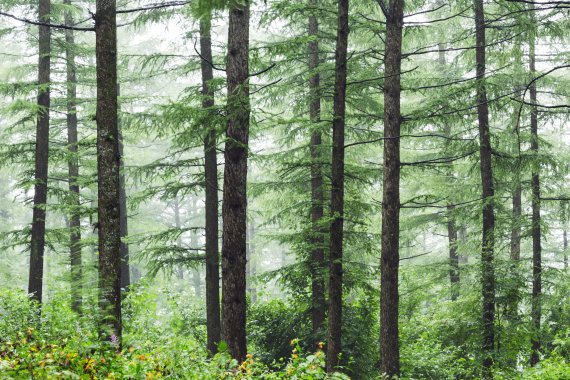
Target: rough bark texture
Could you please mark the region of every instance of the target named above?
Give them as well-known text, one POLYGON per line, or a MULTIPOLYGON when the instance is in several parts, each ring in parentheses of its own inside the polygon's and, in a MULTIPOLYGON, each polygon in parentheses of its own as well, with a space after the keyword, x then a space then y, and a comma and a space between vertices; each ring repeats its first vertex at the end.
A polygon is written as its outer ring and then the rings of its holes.
POLYGON ((99 289, 100 323, 101 333, 104 340, 115 342, 120 348, 122 331, 121 314, 121 289, 120 285, 121 273, 120 248, 121 244, 120 217, 120 162, 119 147, 117 89, 117 50, 116 27, 116 0, 98 0, 96 6, 95 28, 96 38, 97 86, 97 108, 96 112, 97 128, 98 199, 98 218, 99 226, 98 230, 99 248, 99 289))
MULTIPOLYGON (((217 351, 217 346, 220 341, 221 330, 219 284, 220 277, 219 270, 218 225, 218 180, 216 146, 216 133, 215 126, 209 124, 204 138, 205 184, 205 197, 206 271, 206 298, 207 320, 207 341, 208 351, 214 355, 217 351)), ((202 93, 204 97, 202 103, 203 109, 210 110, 214 107, 214 90, 210 83, 213 78, 211 38, 210 34, 211 24, 211 14, 210 12, 200 20, 200 44, 201 54, 204 59, 201 61, 202 81, 202 93)))
MULTIPOLYGON (((82 304, 82 255, 80 243, 81 239, 80 190, 77 180, 79 173, 78 145, 78 123, 76 102, 77 94, 77 84, 76 75, 74 34, 72 30, 66 30, 65 34, 66 50, 65 48, 66 58, 67 95, 67 113, 66 117, 69 155, 68 160, 69 194, 69 203, 70 209, 69 222, 70 244, 71 284, 71 290, 72 308, 75 312, 80 313, 82 304)), ((70 13, 65 13, 65 25, 73 25, 73 19, 70 13)), ((71 4, 70 0, 64 0, 64 4, 71 4)))
POLYGON ((246 281, 245 277, 246 267, 246 220, 247 198, 246 188, 250 107, 249 100, 249 1, 244 4, 235 4, 230 11, 228 36, 227 77, 228 88, 226 140, 224 154, 225 159, 222 214, 223 224, 222 257, 222 339, 226 341, 231 356, 241 362, 246 358, 246 281))
MULTIPOLYGON (((47 193, 49 140, 50 74, 51 35, 50 28, 45 26, 39 26, 38 96, 37 103, 39 110, 37 116, 35 151, 35 178, 33 208, 31 236, 30 265, 28 291, 33 299, 41 304, 42 300, 44 261, 45 237, 45 226, 47 193)), ((38 19, 49 24, 50 0, 39 0, 38 19)))
POLYGON ((494 238, 495 220, 493 203, 494 191, 492 168, 492 154, 490 138, 489 115, 485 82, 486 58, 485 47, 486 43, 485 22, 483 0, 474 0, 475 21, 476 29, 476 63, 477 89, 477 105, 479 129, 480 151, 480 165, 482 189, 483 207, 482 216, 483 220, 482 237, 482 255, 481 259, 482 285, 482 347, 484 355, 483 364, 483 378, 492 378, 491 367, 493 363, 495 334, 494 330, 495 310, 495 285, 494 262, 494 238))
MULTIPOLYGON (((309 265, 311 273, 312 302, 311 306, 312 330, 316 345, 321 339, 321 331, 325 318, 326 303, 325 298, 324 267, 324 233, 321 223, 324 214, 323 209, 324 205, 323 182, 321 151, 322 138, 320 130, 315 129, 311 136, 310 148, 311 154, 311 216, 312 230, 311 242, 312 246, 309 265)), ((317 70, 319 63, 319 56, 318 33, 319 28, 318 21, 315 15, 310 15, 308 22, 308 35, 315 39, 308 43, 309 69, 312 73, 309 81, 310 101, 309 107, 310 119, 314 127, 320 122, 321 105, 320 96, 320 76, 317 70)), ((309 5, 317 7, 317 0, 309 0, 309 5)))
MULTIPOLYGON (((541 347, 540 333, 542 310, 541 304, 542 288, 542 283, 541 279, 542 271, 541 236, 540 193, 539 164, 533 164, 531 185, 532 189, 532 216, 533 274, 532 299, 531 314, 533 327, 532 350, 530 360, 530 364, 533 366, 539 362, 539 351, 541 347)), ((536 106, 531 106, 530 124, 531 134, 531 149, 537 160, 539 147, 538 134, 538 111, 536 106)), ((531 30, 531 34, 529 46, 529 66, 530 72, 533 77, 536 75, 535 62, 535 41, 534 30, 531 30)), ((537 104, 537 94, 536 81, 530 84, 530 104, 537 104)))
POLYGON ((331 214, 332 220, 330 228, 329 292, 327 359, 327 372, 333 372, 339 363, 339 356, 341 349, 343 265, 343 232, 344 210, 344 157, 346 93, 347 57, 349 25, 348 18, 349 0, 338 0, 338 18, 335 57, 335 83, 333 105, 332 149, 331 196, 331 214))
MULTIPOLYGON (((118 119, 119 141, 120 171, 119 170, 120 192, 119 198, 120 212, 120 238, 121 236, 120 253, 121 278, 120 285, 122 290, 127 290, 131 283, 130 275, 129 254, 129 245, 123 240, 128 237, 128 221, 127 200, 125 182, 125 173, 123 151, 124 153, 123 144, 123 139, 120 124, 120 119, 118 119)), ((117 91, 117 96, 120 96, 120 88, 118 84, 117 91)))
POLYGON ((389 11, 387 15, 385 57, 384 108, 384 162, 382 215, 381 278, 380 306, 381 310, 380 323, 380 371, 390 376, 399 376, 400 368, 399 349, 398 314, 399 296, 398 287, 399 253, 400 169, 400 134, 401 118, 400 105, 401 85, 400 81, 404 0, 391 0, 388 7, 389 11))

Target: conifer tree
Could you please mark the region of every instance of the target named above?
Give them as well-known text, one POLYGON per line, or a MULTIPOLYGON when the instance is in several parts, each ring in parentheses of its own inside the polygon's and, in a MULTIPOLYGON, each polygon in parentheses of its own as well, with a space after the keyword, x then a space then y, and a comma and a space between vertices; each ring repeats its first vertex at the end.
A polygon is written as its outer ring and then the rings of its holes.
MULTIPOLYGON (((42 303, 42 298, 44 267, 45 235, 46 212, 48 185, 48 174, 50 99, 50 77, 51 33, 50 27, 45 25, 39 25, 39 39, 38 88, 37 104, 38 108, 36 134, 35 157, 35 179, 32 224, 28 291, 37 302, 42 303)), ((50 23, 50 0, 40 0, 38 11, 38 19, 45 23, 50 23)))
POLYGON ((249 0, 242 4, 234 4, 230 10, 227 53, 227 127, 224 154, 225 161, 224 172, 222 215, 223 225, 222 258, 222 338, 228 345, 229 351, 233 358, 241 362, 246 357, 246 277, 246 221, 247 199, 246 189, 250 108, 249 95, 249 0))
POLYGON ((380 304, 380 372, 389 376, 400 376, 400 371, 398 314, 399 297, 398 282, 399 257, 399 241, 400 227, 399 223, 400 203, 400 131, 402 118, 400 109, 401 83, 402 36, 404 4, 404 0, 391 0, 387 6, 382 2, 382 9, 386 18, 386 43, 384 57, 385 72, 384 93, 384 166, 382 212, 382 226, 380 304))

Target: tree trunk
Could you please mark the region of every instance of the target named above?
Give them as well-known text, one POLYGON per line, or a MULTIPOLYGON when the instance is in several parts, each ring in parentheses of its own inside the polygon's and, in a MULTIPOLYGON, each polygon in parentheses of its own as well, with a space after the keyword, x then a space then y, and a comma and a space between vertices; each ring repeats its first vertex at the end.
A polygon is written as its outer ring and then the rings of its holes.
POLYGON ((116 27, 116 0, 98 0, 96 6, 95 26, 96 40, 97 80, 97 108, 96 112, 97 128, 98 201, 98 207, 99 271, 99 288, 100 324, 102 339, 115 343, 120 350, 122 331, 121 314, 121 268, 120 251, 121 241, 120 218, 120 162, 119 147, 117 89, 117 50, 116 27))
MULTIPOLYGON (((319 128, 321 108, 320 93, 320 76, 318 72, 319 58, 318 34, 319 28, 318 21, 315 15, 310 15, 308 22, 308 36, 315 38, 308 43, 309 66, 311 76, 309 81, 310 99, 309 111, 310 115, 310 120, 314 129, 311 136, 310 148, 311 152, 311 221, 312 225, 311 238, 311 253, 309 266, 311 271, 312 302, 311 306, 312 326, 312 331, 315 341, 315 346, 320 340, 321 331, 325 318, 325 308, 326 310, 324 275, 324 232, 321 224, 324 213, 323 209, 324 203, 321 147, 322 139, 319 128)), ((317 0, 309 0, 309 6, 317 7, 317 0)))
MULTIPOLYGON (((176 194, 173 201, 173 206, 175 226, 179 231, 182 227, 180 217, 180 205, 178 197, 178 194, 176 194)), ((179 263, 176 269, 175 267, 175 272, 178 279, 183 279, 184 275, 183 265, 179 263)), ((181 248, 182 246, 181 235, 179 235, 176 242, 176 247, 181 248)))
MULTIPOLYGON (((532 171, 532 213, 533 273, 532 300, 531 312, 533 328, 532 349, 530 361, 531 366, 536 365, 539 361, 539 353, 541 346, 540 333, 542 310, 541 306, 542 286, 541 276, 542 272, 541 235, 540 194, 540 189, 539 164, 535 162, 532 171)), ((531 106, 530 124, 531 134, 531 149, 534 154, 534 159, 538 160, 539 141, 538 140, 538 111, 536 106, 531 106)), ((535 62, 535 31, 533 27, 530 32, 529 53, 529 67, 533 79, 536 75, 535 62)), ((537 93, 536 82, 532 82, 530 86, 530 104, 537 104, 537 93)), ((531 3, 530 9, 535 8, 531 3)), ((534 20, 533 16, 530 17, 534 20)))
POLYGON ((254 257, 255 253, 255 246, 253 241, 255 234, 255 220, 252 220, 248 225, 248 230, 247 259, 246 268, 247 276, 246 274, 247 291, 249 295, 251 304, 257 302, 257 293, 254 279, 256 275, 256 270, 254 257))
POLYGON ((452 216, 454 208, 453 206, 447 206, 448 215, 447 226, 448 231, 449 253, 450 270, 449 271, 450 276, 451 294, 451 300, 454 301, 459 297, 460 277, 459 268, 459 257, 457 251, 457 230, 453 216, 452 216))
MULTIPOLYGON (((447 205, 447 224, 448 236, 449 258, 449 263, 450 267, 449 272, 450 277, 451 299, 453 302, 458 298, 459 294, 460 279, 459 266, 459 257, 457 251, 457 229, 453 213, 454 207, 453 205, 447 205)), ((443 43, 438 44, 439 58, 438 62, 442 71, 445 72, 446 70, 445 47, 443 43)), ((449 125, 445 123, 444 128, 444 132, 445 136, 451 136, 451 129, 449 125)), ((453 163, 450 163, 447 173, 448 176, 451 180, 453 177, 453 163)))
MULTIPOLYGON (((34 300, 41 304, 42 300, 45 239, 45 228, 47 192, 49 145, 50 74, 51 34, 50 28, 46 26, 39 26, 38 94, 37 99, 38 109, 36 131, 35 156, 35 178, 31 237, 30 264, 28 292, 34 300)), ((48 24, 51 5, 49 0, 39 0, 38 19, 48 24)))
POLYGON ((400 105, 401 85, 400 81, 404 0, 390 0, 389 5, 389 11, 386 17, 385 75, 384 90, 384 135, 386 139, 384 143, 384 164, 383 187, 382 221, 381 272, 381 283, 380 306, 381 310, 380 325, 380 371, 390 376, 399 376, 400 368, 399 349, 398 314, 399 297, 398 286, 399 252, 399 222, 400 200, 399 186, 400 182, 400 134, 401 118, 400 105))
POLYGON ((333 372, 339 364, 339 356, 341 352, 341 346, 343 279, 343 232, 344 210, 344 157, 346 93, 347 59, 349 24, 348 18, 349 0, 338 0, 338 18, 335 57, 335 83, 333 104, 332 149, 331 196, 331 208, 330 245, 329 280, 328 336, 327 355, 327 372, 333 372))
MULTIPOLYGON (((220 315, 219 276, 218 220, 218 180, 216 146, 216 131, 215 126, 208 125, 204 139, 205 183, 205 230, 206 240, 205 244, 206 254, 206 298, 207 320, 207 341, 208 351, 214 355, 217 351, 217 346, 220 341, 221 327, 220 315)), ((202 80, 202 93, 203 97, 202 106, 209 115, 214 105, 214 88, 209 84, 213 79, 211 35, 210 36, 211 22, 211 10, 200 19, 200 44, 201 54, 203 58, 201 62, 202 80)))
POLYGON ((228 345, 230 355, 240 362, 246 359, 246 283, 245 279, 246 255, 247 165, 250 108, 249 95, 249 0, 242 4, 237 2, 230 10, 228 37, 227 72, 228 93, 227 106, 227 128, 224 155, 225 159, 222 214, 223 224, 222 259, 222 336, 228 345))
POLYGON ((483 366, 483 378, 492 378, 491 368, 493 364, 495 335, 494 330, 495 308, 495 285, 494 262, 494 237, 495 221, 493 201, 494 191, 492 168, 492 152, 490 138, 489 115, 485 82, 486 58, 485 47, 486 43, 485 22, 483 0, 474 0, 475 21, 476 29, 476 48, 477 104, 480 146, 480 165, 482 189, 483 207, 482 216, 483 220, 482 237, 482 255, 481 259, 482 271, 482 313, 483 335, 482 348, 484 353, 483 366))
MULTIPOLYGON (((74 34, 72 30, 65 30, 66 52, 67 98, 67 113, 66 117, 68 140, 68 149, 69 153, 68 164, 69 188, 69 203, 70 209, 69 222, 70 244, 71 284, 71 290, 72 308, 76 313, 81 313, 82 299, 82 261, 81 242, 80 190, 77 181, 79 174, 78 141, 78 123, 76 102, 77 94, 77 84, 76 75, 74 34)), ((70 26, 74 24, 72 16, 68 11, 65 16, 65 24, 70 26)), ((64 4, 71 5, 70 0, 64 0, 64 4)))
MULTIPOLYGON (((120 169, 119 173, 120 189, 119 201, 120 207, 120 232, 121 242, 120 246, 121 274, 121 289, 125 291, 127 290, 131 283, 130 275, 129 254, 129 247, 125 240, 128 236, 128 220, 127 201, 125 179, 125 173, 123 151, 124 153, 123 144, 123 138, 120 124, 120 120, 118 117, 119 143, 120 169)), ((117 96, 120 96, 120 88, 117 84, 117 96)))
POLYGON ((563 232, 563 259, 564 269, 568 269, 568 258, 567 254, 568 246, 568 239, 567 232, 568 224, 566 210, 567 206, 565 201, 561 201, 561 216, 563 232))

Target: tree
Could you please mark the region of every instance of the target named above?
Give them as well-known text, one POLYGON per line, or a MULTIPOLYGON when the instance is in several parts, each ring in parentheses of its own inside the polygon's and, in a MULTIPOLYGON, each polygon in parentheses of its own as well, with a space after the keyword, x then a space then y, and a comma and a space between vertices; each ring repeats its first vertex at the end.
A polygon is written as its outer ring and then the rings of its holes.
MULTIPOLYGON (((124 154, 124 149, 123 134, 121 130, 119 117, 117 120, 119 141, 118 144, 118 152, 120 161, 119 174, 119 191, 120 233, 121 242, 120 245, 120 269, 121 275, 120 286, 122 290, 126 291, 131 284, 129 258, 129 248, 128 244, 125 240, 128 236, 128 218, 127 199, 125 175, 124 154)), ((120 96, 120 87, 117 83, 117 97, 120 96)), ((117 100, 117 113, 119 110, 119 105, 117 100)))
POLYGON ((380 371, 390 376, 400 376, 398 317, 399 294, 398 287, 399 253, 400 171, 400 130, 402 117, 400 112, 402 40, 404 0, 390 0, 387 11, 383 8, 386 18, 386 41, 384 63, 385 67, 384 94, 384 167, 382 213, 382 226, 380 304, 380 371))
POLYGON ((116 0, 98 0, 96 5, 95 26, 96 42, 97 84, 97 108, 96 112, 97 130, 98 205, 99 272, 99 296, 101 331, 102 338, 115 344, 120 348, 122 336, 121 303, 121 261, 120 254, 121 240, 120 217, 120 167, 117 90, 117 49, 116 26, 116 0))
MULTIPOLYGON (((541 347, 540 331, 542 312, 541 302, 542 292, 542 261, 541 230, 540 175, 539 171, 540 163, 535 163, 532 170, 531 179, 532 199, 531 197, 532 215, 532 290, 531 315, 533 327, 532 349, 530 361, 531 366, 536 365, 540 359, 539 355, 539 351, 541 347)), ((536 74, 536 42, 535 27, 534 22, 530 30, 529 47, 529 68, 531 76, 533 77, 529 87, 530 93, 531 112, 530 114, 531 150, 534 154, 535 159, 538 158, 539 145, 538 128, 537 90, 535 78, 536 74)), ((532 3, 529 8, 533 10, 534 6, 532 3)), ((534 18, 531 13, 532 22, 534 18)))
MULTIPOLYGON (((208 124, 209 120, 205 120, 206 128, 204 139, 204 159, 205 193, 206 274, 206 295, 208 352, 217 353, 217 345, 220 340, 221 329, 219 289, 219 261, 218 238, 218 181, 216 145, 217 135, 215 125, 208 124)), ((211 114, 214 103, 214 89, 211 83, 213 79, 211 32, 211 9, 207 9, 207 13, 200 18, 200 39, 202 82, 202 105, 207 115, 211 114)))
MULTIPOLYGON (((37 302, 41 304, 42 300, 44 262, 46 210, 48 185, 49 128, 50 124, 49 118, 50 100, 50 66, 51 44, 51 31, 49 26, 39 25, 39 40, 38 87, 37 103, 38 107, 36 131, 35 156, 35 179, 31 239, 29 276, 28 291, 37 302)), ((51 0, 39 0, 38 19, 46 23, 50 22, 51 0)))
MULTIPOLYGON (((69 155, 68 162, 70 205, 71 208, 69 222, 70 244, 71 282, 71 290, 72 306, 73 310, 79 313, 81 312, 82 298, 82 267, 81 236, 80 191, 78 183, 79 173, 78 140, 78 122, 76 101, 77 97, 77 87, 74 33, 71 29, 65 30, 66 54, 67 103, 67 113, 66 117, 69 155)), ((73 17, 68 11, 65 16, 65 24, 69 26, 73 26, 73 17)), ((71 0, 65 0, 64 3, 70 6, 71 0)))
POLYGON ((249 0, 242 4, 234 4, 230 10, 227 53, 227 127, 224 154, 225 161, 224 172, 222 215, 223 225, 222 256, 222 338, 228 345, 229 351, 233 358, 241 362, 246 356, 246 253, 247 167, 250 109, 249 98, 249 0))
POLYGON ((482 233, 481 277, 482 297, 482 319, 483 329, 482 333, 483 367, 483 378, 492 378, 491 368, 493 364, 495 333, 494 335, 495 305, 494 243, 495 228, 493 171, 492 166, 492 150, 490 136, 488 101, 485 83, 486 65, 486 37, 484 8, 482 0, 474 0, 476 47, 476 87, 480 150, 480 167, 483 205, 482 216, 483 220, 482 233))
MULTIPOLYGON (((318 344, 318 336, 325 319, 325 310, 326 306, 323 268, 325 256, 324 251, 324 236, 322 228, 324 197, 322 163, 321 165, 322 134, 316 127, 311 136, 310 146, 311 152, 311 218, 312 228, 310 265, 311 271, 311 285, 312 303, 311 307, 312 321, 312 331, 318 344)), ((308 42, 309 68, 311 72, 309 83, 310 96, 309 113, 311 122, 317 125, 321 119, 320 76, 317 70, 319 65, 319 45, 318 40, 319 24, 315 14, 311 14, 308 19, 308 35, 313 39, 308 42)), ((309 6, 316 7, 319 3, 315 0, 309 0, 309 6)))
POLYGON ((343 278, 343 233, 344 211, 344 175, 345 141, 346 90, 347 74, 347 59, 349 24, 348 18, 349 8, 349 0, 339 0, 338 5, 337 34, 335 54, 335 80, 333 104, 332 146, 331 200, 330 252, 329 263, 329 297, 328 320, 327 371, 332 373, 338 365, 341 348, 343 278))

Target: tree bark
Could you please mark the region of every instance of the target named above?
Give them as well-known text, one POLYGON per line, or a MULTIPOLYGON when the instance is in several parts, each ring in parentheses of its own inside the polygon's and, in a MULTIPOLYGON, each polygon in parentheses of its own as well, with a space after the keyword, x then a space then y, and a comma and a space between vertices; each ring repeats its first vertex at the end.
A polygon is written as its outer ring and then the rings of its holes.
POLYGON ((389 11, 386 17, 385 75, 384 90, 384 134, 386 138, 384 142, 384 164, 383 187, 382 220, 381 271, 380 318, 380 371, 390 377, 400 375, 398 316, 399 297, 398 288, 399 253, 400 169, 400 134, 401 118, 400 105, 401 85, 400 81, 404 0, 390 0, 389 5, 389 11))
MULTIPOLYGON (((75 51, 74 34, 72 30, 65 30, 66 52, 67 99, 67 112, 66 117, 68 140, 68 150, 69 154, 68 163, 69 189, 69 201, 70 211, 69 222, 70 244, 71 284, 71 290, 72 308, 76 313, 81 313, 82 299, 82 261, 81 238, 80 189, 77 181, 79 174, 78 141, 78 123, 76 102, 77 94, 77 85, 75 59, 75 51)), ((72 16, 68 11, 65 16, 65 24, 71 26, 74 24, 72 16)), ((71 5, 71 0, 64 0, 64 4, 71 5)))
MULTIPOLYGON (((119 170, 120 175, 119 179, 120 183, 120 193, 119 197, 120 211, 120 232, 121 242, 120 246, 121 284, 121 289, 125 291, 127 290, 131 283, 130 275, 129 252, 129 247, 125 240, 128 236, 128 218, 127 201, 125 179, 124 152, 123 136, 121 131, 120 120, 118 117, 119 143, 120 169, 119 170)), ((120 96, 120 88, 117 84, 117 96, 120 96)))
POLYGON ((222 338, 227 342, 230 355, 240 362, 246 359, 246 281, 245 277, 246 256, 247 165, 250 109, 249 94, 249 0, 242 4, 236 3, 230 10, 228 38, 227 71, 228 94, 227 105, 227 128, 224 155, 225 159, 222 214, 223 224, 222 255, 222 338))
MULTIPOLYGON (((315 15, 310 15, 308 21, 308 35, 314 39, 308 43, 309 68, 311 75, 309 82, 310 103, 309 108, 310 120, 314 129, 311 136, 310 146, 311 156, 311 248, 310 262, 312 298, 311 305, 312 329, 315 345, 322 340, 320 336, 325 318, 326 303, 325 298, 324 265, 325 256, 324 251, 324 232, 321 224, 324 213, 323 175, 321 161, 322 137, 319 128, 321 110, 320 89, 320 76, 318 72, 319 58, 319 49, 318 38, 319 24, 315 15)), ((317 7, 317 0, 309 0, 309 6, 317 7)))
MULTIPOLYGON (((51 37, 50 27, 45 26, 39 26, 39 37, 38 88, 37 103, 39 110, 37 116, 35 151, 35 178, 33 208, 31 236, 30 264, 28 292, 34 300, 41 304, 42 300, 44 263, 46 206, 47 200, 48 166, 49 148, 50 71, 51 37)), ((51 7, 50 0, 39 0, 38 19, 43 22, 49 23, 49 16, 51 7)))
MULTIPOLYGON (((216 145, 216 132, 215 125, 208 125, 204 140, 205 201, 206 267, 206 298, 207 320, 207 341, 208 351, 214 355, 217 351, 217 346, 220 341, 221 330, 219 284, 220 279, 219 270, 218 225, 218 179, 216 145)), ((201 62, 202 80, 202 105, 208 115, 211 111, 214 105, 214 89, 210 84, 213 79, 211 35, 211 10, 200 20, 200 44, 201 54, 203 58, 201 62)))
POLYGON ((343 280, 343 233, 344 211, 344 190, 345 126, 347 59, 349 24, 348 18, 349 10, 349 0, 338 0, 338 7, 337 32, 335 55, 335 83, 333 103, 332 147, 331 198, 331 213, 329 273, 328 335, 326 368, 329 373, 334 371, 339 364, 339 356, 342 350, 341 343, 343 280))
POLYGON ((95 27, 96 41, 97 81, 97 108, 96 112, 97 128, 98 201, 99 273, 99 290, 100 324, 102 339, 115 344, 120 350, 122 333, 121 308, 121 269, 120 250, 121 242, 120 219, 120 162, 119 147, 117 89, 117 49, 116 26, 116 0, 98 0, 96 6, 95 27))
MULTIPOLYGON (((542 260, 541 237, 540 192, 540 179, 539 170, 540 166, 537 162, 533 165, 531 182, 532 192, 532 217, 533 273, 531 314, 533 327, 532 342, 532 350, 530 360, 531 367, 535 365, 540 361, 539 353, 541 346, 540 333, 542 310, 541 304, 542 288, 542 260)), ((534 159, 538 160, 539 143, 538 136, 538 111, 536 106, 531 106, 530 122, 531 136, 531 149, 534 154, 534 159)), ((536 74, 535 61, 535 30, 533 26, 530 32, 529 51, 529 67, 531 75, 534 78, 536 74)), ((536 82, 532 82, 530 86, 530 104, 537 104, 537 93, 536 82)), ((535 7, 531 4, 530 9, 535 7)))
POLYGON ((481 259, 482 271, 482 318, 483 332, 482 348, 484 353, 483 366, 483 378, 492 378, 491 368, 493 364, 495 333, 494 329, 495 311, 495 285, 494 262, 494 237, 495 221, 493 201, 494 193, 492 166, 492 152, 490 138, 489 115, 485 81, 486 59, 485 47, 486 43, 485 21, 483 0, 474 0, 475 21, 476 29, 476 47, 477 105, 480 147, 480 164, 483 204, 482 217, 483 221, 482 236, 482 255, 481 259))

